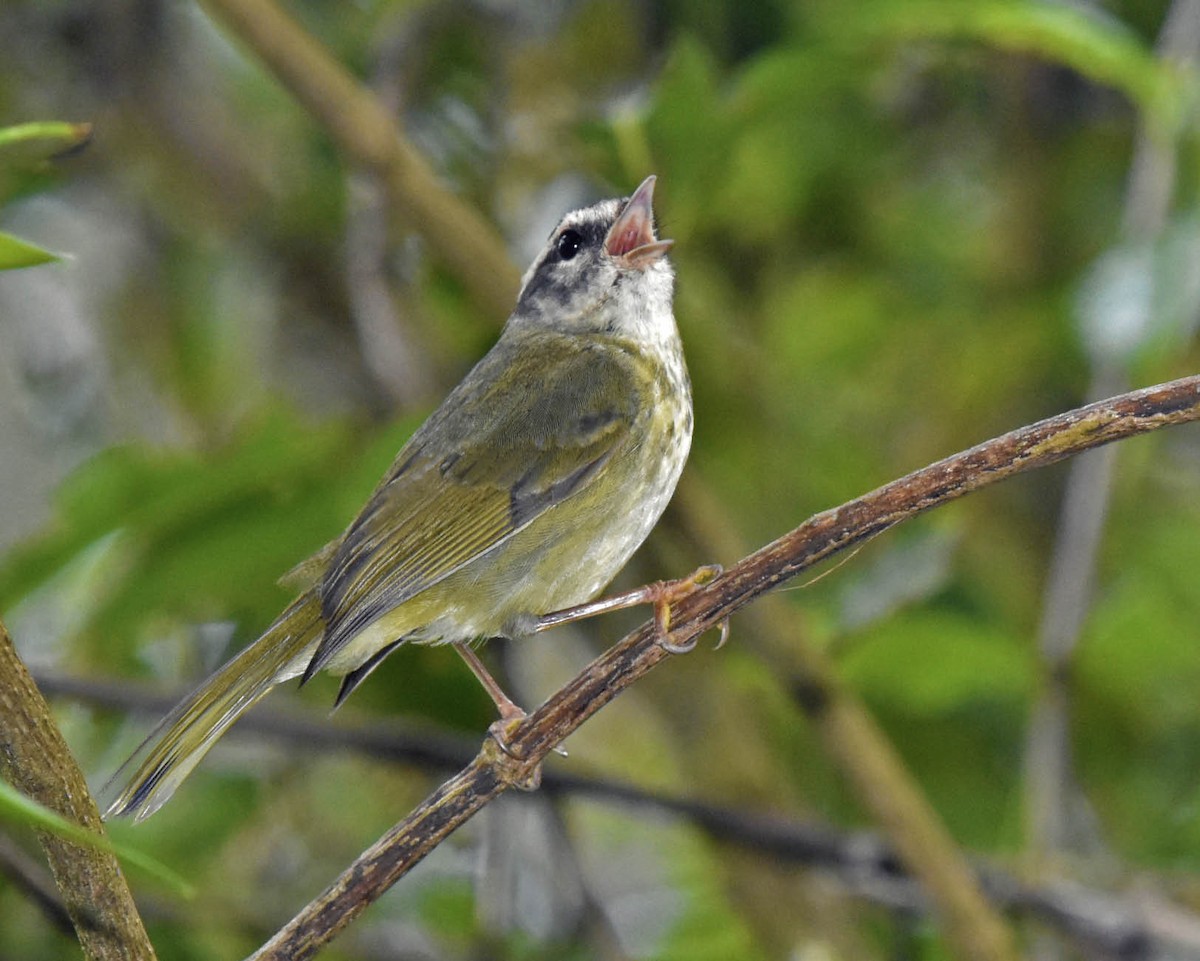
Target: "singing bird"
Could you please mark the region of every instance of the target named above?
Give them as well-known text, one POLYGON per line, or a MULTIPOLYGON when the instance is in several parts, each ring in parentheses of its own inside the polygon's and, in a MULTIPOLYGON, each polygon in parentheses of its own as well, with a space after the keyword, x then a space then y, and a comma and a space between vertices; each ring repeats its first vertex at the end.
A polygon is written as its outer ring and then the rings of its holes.
POLYGON ((489 676, 469 645, 491 637, 521 637, 595 610, 659 599, 645 590, 588 605, 646 538, 674 492, 689 451, 693 422, 690 384, 672 308, 674 277, 666 256, 673 242, 655 238, 652 175, 629 198, 605 200, 564 216, 524 276, 515 308, 494 346, 406 443, 358 516, 339 538, 301 566, 311 584, 258 639, 218 670, 166 717, 111 781, 117 794, 107 813, 143 819, 158 809, 233 722, 277 684, 298 676, 306 680, 322 669, 343 678, 337 701, 341 702, 394 648, 405 643, 453 644, 482 682, 505 719, 524 714, 489 676))

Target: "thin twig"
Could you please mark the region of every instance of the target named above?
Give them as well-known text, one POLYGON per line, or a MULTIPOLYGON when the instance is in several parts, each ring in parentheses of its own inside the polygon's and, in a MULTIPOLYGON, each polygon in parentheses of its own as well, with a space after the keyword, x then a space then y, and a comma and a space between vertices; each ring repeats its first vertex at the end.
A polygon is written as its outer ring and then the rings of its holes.
MULTIPOLYGON (((411 729, 397 724, 341 724, 324 712, 315 717, 309 712, 258 707, 247 713, 231 731, 230 737, 256 733, 307 746, 316 751, 343 753, 349 750, 363 755, 393 761, 404 761, 437 770, 455 770, 467 764, 477 751, 477 741, 462 735, 415 725, 411 729)), ((63 695, 90 703, 159 718, 183 699, 193 688, 187 687, 158 692, 124 681, 105 681, 40 670, 35 675, 38 685, 48 696, 63 695)))
POLYGON ((504 318, 512 308, 520 276, 506 254, 506 246, 498 232, 469 205, 443 186, 422 156, 408 142, 398 124, 371 93, 276 4, 268 0, 201 0, 201 4, 242 41, 325 129, 348 159, 377 173, 385 185, 394 208, 407 225, 419 232, 433 251, 465 285, 479 306, 495 318, 504 318))
MULTIPOLYGON (((1195 376, 1122 395, 1024 427, 933 464, 837 508, 821 513, 748 557, 673 606, 670 641, 684 646, 718 625, 748 603, 802 571, 913 516, 1024 471, 1047 466, 1083 451, 1133 435, 1200 419, 1200 378, 1195 376)), ((327 891, 308 905, 252 957, 257 961, 310 958, 448 835, 493 798, 511 787, 536 786, 542 759, 572 731, 668 656, 651 624, 644 624, 602 655, 526 719, 509 724, 503 734, 508 749, 504 750, 489 736, 476 758, 358 858, 327 891)), ((976 932, 946 931, 951 942, 967 956, 976 956, 967 939, 976 932)), ((809 709, 819 715, 823 705, 813 704, 809 709)), ((911 852, 900 848, 907 861, 911 852)))

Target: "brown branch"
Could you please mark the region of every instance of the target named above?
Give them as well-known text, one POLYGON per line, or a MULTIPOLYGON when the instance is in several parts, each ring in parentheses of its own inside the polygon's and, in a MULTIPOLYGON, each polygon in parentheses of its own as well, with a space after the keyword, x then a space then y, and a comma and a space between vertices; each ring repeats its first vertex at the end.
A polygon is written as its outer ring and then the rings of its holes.
MULTIPOLYGON (((1200 419, 1200 377, 1190 377, 1108 399, 1022 428, 941 461, 813 518, 750 556, 673 606, 670 641, 679 646, 697 639, 756 598, 804 570, 915 515, 1022 472, 1053 464, 1077 453, 1130 436, 1200 419)), ((509 754, 488 737, 476 758, 358 858, 328 890, 312 902, 251 957, 258 961, 307 958, 330 940, 455 829, 496 796, 511 787, 535 785, 539 764, 549 751, 617 695, 669 656, 647 623, 608 650, 526 719, 510 724, 505 733, 509 754)), ((970 940, 982 934, 949 909, 939 887, 930 891, 946 925, 948 940, 964 958, 1012 954, 1003 929, 998 943, 984 944, 970 940)), ((909 865, 925 838, 893 837, 909 865)), ((827 705, 810 703, 810 710, 819 717, 827 705)))
POLYGON ((424 238, 434 252, 466 286, 478 305, 497 319, 508 316, 515 298, 520 274, 506 255, 506 245, 498 232, 469 205, 442 186, 428 164, 408 142, 398 124, 373 95, 272 0, 201 0, 201 4, 246 45, 324 128, 348 159, 380 175, 396 213, 424 238))
MULTIPOLYGON (((101 835, 103 831, 100 815, 83 776, 53 720, 46 703, 17 654, 5 627, 0 623, 0 776, 22 793, 68 819, 101 835)), ((115 857, 110 853, 73 843, 48 833, 41 833, 40 841, 86 957, 95 961, 150 961, 156 957, 115 857)))

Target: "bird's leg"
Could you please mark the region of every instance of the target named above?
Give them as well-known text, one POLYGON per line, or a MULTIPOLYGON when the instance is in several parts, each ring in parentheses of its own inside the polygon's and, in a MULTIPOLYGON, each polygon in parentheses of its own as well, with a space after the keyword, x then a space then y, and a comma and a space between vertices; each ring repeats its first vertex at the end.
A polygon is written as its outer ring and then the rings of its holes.
POLYGON ((466 643, 457 642, 452 645, 495 703, 502 722, 519 720, 527 716, 525 711, 508 697, 475 653, 466 643))
MULTIPOLYGON (((463 642, 454 642, 453 646, 493 701, 501 718, 489 727, 489 732, 503 751, 511 756, 522 760, 509 749, 505 734, 506 728, 513 722, 522 720, 528 716, 526 711, 509 698, 469 645, 463 642)), ((553 747, 553 752, 563 757, 568 757, 567 751, 561 747, 553 747)))
MULTIPOLYGON (((719 565, 705 565, 686 577, 671 581, 659 581, 625 593, 599 599, 538 617, 533 630, 537 633, 562 624, 574 622, 614 611, 647 604, 653 605, 655 624, 658 636, 657 642, 666 652, 674 654, 685 653, 693 649, 696 643, 695 639, 685 644, 675 644, 670 639, 670 605, 717 577, 724 569, 719 565)), ((720 624, 721 635, 718 647, 725 643, 728 635, 728 619, 720 624)))

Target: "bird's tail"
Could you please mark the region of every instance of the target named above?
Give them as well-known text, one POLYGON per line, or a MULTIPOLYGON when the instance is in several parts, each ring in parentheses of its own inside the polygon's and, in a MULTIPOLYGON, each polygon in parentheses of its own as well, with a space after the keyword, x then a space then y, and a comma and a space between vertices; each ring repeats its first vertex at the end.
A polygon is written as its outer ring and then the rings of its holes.
POLYGON ((278 683, 301 674, 321 638, 320 604, 311 590, 292 603, 260 638, 224 665, 171 711, 114 775, 101 793, 115 798, 107 808, 106 817, 130 816, 141 822, 166 802, 184 779, 231 724, 278 683))

